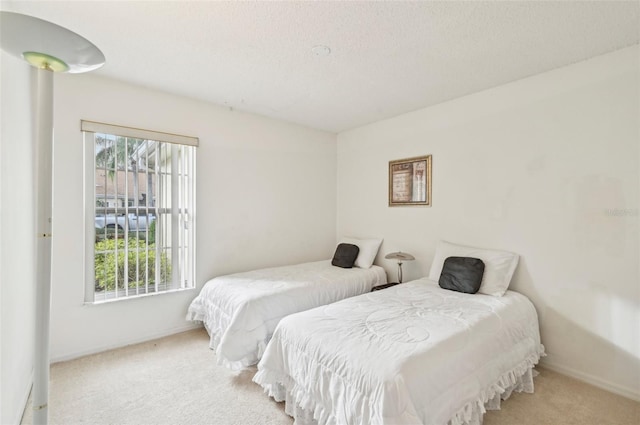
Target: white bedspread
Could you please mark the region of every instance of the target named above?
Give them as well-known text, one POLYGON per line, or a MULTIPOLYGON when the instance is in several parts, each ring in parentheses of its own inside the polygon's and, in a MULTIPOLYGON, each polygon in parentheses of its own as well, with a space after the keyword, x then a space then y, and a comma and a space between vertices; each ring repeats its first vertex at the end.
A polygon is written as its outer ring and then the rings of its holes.
POLYGON ((200 293, 193 301, 188 309, 187 320, 202 321, 210 336, 210 347, 216 351, 218 363, 235 370, 241 369, 258 362, 278 322, 287 315, 320 306, 370 291, 373 286, 386 283, 386 273, 380 266, 373 266, 369 269, 352 268, 346 269, 332 266, 330 261, 321 261, 290 266, 271 268, 217 277, 207 282, 200 293))
POLYGON ((286 410, 300 424, 314 418, 320 424, 427 424, 432 425, 480 423, 486 406, 490 407, 513 390, 533 392, 532 371, 544 349, 540 342, 537 315, 532 303, 523 295, 509 290, 502 298, 479 294, 470 295, 441 289, 436 282, 421 279, 289 316, 281 321, 260 362, 254 380, 277 400, 287 402, 286 410))

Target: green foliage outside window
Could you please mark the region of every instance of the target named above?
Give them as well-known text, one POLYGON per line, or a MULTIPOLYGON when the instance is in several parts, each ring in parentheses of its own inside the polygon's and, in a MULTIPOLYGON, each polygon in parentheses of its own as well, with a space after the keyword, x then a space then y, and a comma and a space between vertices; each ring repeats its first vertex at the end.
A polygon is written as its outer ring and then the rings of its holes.
POLYGON ((154 219, 149 226, 148 233, 148 243, 150 244, 154 244, 155 242, 156 228, 156 221, 158 221, 154 219))
MULTIPOLYGON (((156 252, 154 243, 147 244, 144 240, 129 238, 128 245, 128 255, 125 256, 125 239, 106 239, 95 243, 95 284, 96 291, 115 290, 117 270, 118 289, 123 289, 125 280, 125 257, 128 259, 128 284, 130 289, 137 286, 144 288, 147 282, 147 269, 148 271, 148 286, 155 285, 156 252), (116 267, 116 245, 117 247, 117 269, 116 267)), ((171 265, 167 255, 163 252, 160 259, 160 274, 161 284, 169 281, 171 277, 171 265)))

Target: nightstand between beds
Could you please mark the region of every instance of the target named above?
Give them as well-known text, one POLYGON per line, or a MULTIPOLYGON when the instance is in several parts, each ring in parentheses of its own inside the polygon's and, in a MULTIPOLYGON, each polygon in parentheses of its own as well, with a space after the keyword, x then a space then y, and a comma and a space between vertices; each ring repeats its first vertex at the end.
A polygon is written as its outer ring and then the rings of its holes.
POLYGON ((374 286, 371 291, 371 292, 384 289, 400 284, 399 282, 392 282, 386 284, 374 286))

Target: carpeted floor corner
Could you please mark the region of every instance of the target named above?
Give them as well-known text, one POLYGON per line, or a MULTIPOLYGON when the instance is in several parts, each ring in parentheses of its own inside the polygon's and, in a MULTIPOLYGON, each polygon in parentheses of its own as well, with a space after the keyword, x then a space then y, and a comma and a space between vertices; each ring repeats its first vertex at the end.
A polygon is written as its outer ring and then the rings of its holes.
MULTIPOLYGON (((152 341, 52 365, 51 374, 49 418, 51 424, 69 425, 82 424, 105 424, 158 425, 165 424, 204 425, 291 425, 294 421, 285 414, 282 403, 277 403, 265 395, 260 387, 251 381, 256 369, 237 374, 217 365, 214 352, 208 349, 208 336, 203 328, 152 341)), ((640 423, 640 403, 607 392, 542 368, 535 382, 535 394, 516 394, 502 404, 502 410, 486 413, 484 425, 559 425, 568 424, 595 425, 636 425, 640 423)), ((31 403, 29 399, 21 424, 32 424, 31 403)))
POLYGON ((640 403, 606 391, 566 376, 538 366, 539 375, 533 379, 535 390, 534 394, 515 393, 507 400, 501 403, 501 409, 497 411, 490 411, 485 414, 483 425, 640 425, 640 403))
MULTIPOLYGON (((86 424, 129 424, 133 425, 154 424, 218 424, 241 425, 254 424, 277 425, 292 425, 292 420, 284 412, 283 406, 270 400, 252 380, 253 372, 237 374, 217 365, 214 352, 208 348, 208 335, 203 328, 147 342, 52 365, 51 375, 49 413, 50 423, 63 425, 86 424)), ((31 406, 29 401, 22 423, 31 424, 31 406)))

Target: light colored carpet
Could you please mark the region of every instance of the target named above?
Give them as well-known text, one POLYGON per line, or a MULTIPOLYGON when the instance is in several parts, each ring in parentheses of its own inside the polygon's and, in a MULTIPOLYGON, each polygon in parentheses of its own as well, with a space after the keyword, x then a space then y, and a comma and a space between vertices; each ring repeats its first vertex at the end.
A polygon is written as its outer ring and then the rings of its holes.
MULTIPOLYGON (((116 424, 253 425, 291 425, 294 421, 283 412, 283 406, 264 395, 261 388, 250 381, 256 370, 235 374, 216 364, 214 352, 208 349, 208 337, 203 328, 144 343, 52 365, 51 370, 50 423, 67 425, 84 424, 116 424)), ((617 396, 548 370, 542 368, 535 382, 536 393, 532 394, 516 394, 502 404, 502 411, 488 412, 483 425, 557 425, 570 424, 593 425, 640 425, 640 403, 617 396)), ((31 404, 29 400, 22 423, 32 423, 31 404)))

